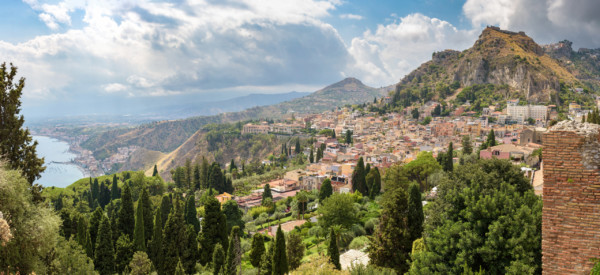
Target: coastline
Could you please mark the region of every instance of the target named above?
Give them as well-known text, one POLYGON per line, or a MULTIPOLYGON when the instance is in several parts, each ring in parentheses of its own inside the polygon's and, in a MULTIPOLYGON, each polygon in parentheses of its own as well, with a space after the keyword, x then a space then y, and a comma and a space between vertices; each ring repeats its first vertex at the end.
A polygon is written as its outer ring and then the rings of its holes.
POLYGON ((53 135, 42 134, 31 132, 32 137, 36 136, 49 138, 64 142, 68 145, 68 149, 66 152, 74 155, 75 156, 68 161, 53 161, 45 162, 45 164, 51 164, 51 163, 67 165, 73 165, 81 172, 83 176, 82 178, 91 177, 91 171, 83 166, 83 165, 75 160, 82 155, 80 151, 74 149, 75 144, 70 140, 61 136, 53 135))

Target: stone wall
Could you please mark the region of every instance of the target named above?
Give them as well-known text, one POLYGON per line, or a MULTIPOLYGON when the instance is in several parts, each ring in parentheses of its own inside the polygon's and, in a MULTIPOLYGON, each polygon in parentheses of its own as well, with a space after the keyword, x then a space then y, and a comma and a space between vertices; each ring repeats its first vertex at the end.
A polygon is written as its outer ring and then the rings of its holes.
POLYGON ((593 264, 589 259, 600 258, 600 172, 599 168, 600 160, 599 125, 569 121, 564 121, 551 128, 544 136, 544 148, 543 152, 544 170, 543 205, 542 236, 542 258, 543 274, 589 274, 593 264))

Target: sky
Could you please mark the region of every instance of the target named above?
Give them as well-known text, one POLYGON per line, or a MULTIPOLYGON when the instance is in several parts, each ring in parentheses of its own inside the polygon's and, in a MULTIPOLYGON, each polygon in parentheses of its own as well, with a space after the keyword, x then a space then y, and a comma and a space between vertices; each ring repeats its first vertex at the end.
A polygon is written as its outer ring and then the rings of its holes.
POLYGON ((433 52, 448 49, 463 50, 473 45, 484 26, 491 25, 514 31, 523 31, 539 43, 545 44, 567 39, 574 42, 574 47, 600 48, 600 1, 592 0, 358 0, 57 0, 4 0, 0 6, 0 62, 13 62, 26 82, 23 98, 23 114, 34 116, 54 116, 88 114, 135 113, 142 106, 156 106, 197 101, 212 101, 252 93, 312 92, 348 77, 355 77, 374 88, 391 85, 430 58, 433 52))

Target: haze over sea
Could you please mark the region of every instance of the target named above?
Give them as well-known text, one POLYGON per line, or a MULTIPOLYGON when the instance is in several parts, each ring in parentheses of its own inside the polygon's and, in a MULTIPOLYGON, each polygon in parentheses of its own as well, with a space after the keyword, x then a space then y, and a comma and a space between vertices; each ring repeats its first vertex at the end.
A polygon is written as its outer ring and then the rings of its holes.
POLYGON ((85 177, 84 170, 72 163, 68 163, 77 156, 69 151, 69 144, 66 142, 58 140, 54 138, 43 136, 33 136, 34 139, 38 141, 37 151, 38 157, 45 157, 45 162, 46 170, 42 173, 41 178, 35 181, 45 187, 55 186, 56 187, 65 187, 79 179, 85 177))

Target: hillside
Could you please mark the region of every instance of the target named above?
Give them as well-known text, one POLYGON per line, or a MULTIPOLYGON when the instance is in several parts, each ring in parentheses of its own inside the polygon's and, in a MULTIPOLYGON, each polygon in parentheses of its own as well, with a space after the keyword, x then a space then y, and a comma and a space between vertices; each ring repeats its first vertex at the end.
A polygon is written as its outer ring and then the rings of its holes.
MULTIPOLYGON (((252 135, 242 135, 240 124, 211 124, 201 128, 195 133, 179 147, 171 152, 162 156, 155 162, 162 177, 166 179, 171 179, 170 170, 179 166, 183 166, 188 159, 194 163, 201 161, 201 157, 206 157, 209 162, 216 161, 220 163, 226 163, 234 158, 239 164, 240 160, 251 161, 259 161, 265 158, 276 150, 283 143, 276 136, 256 134, 252 135)), ((153 166, 141 166, 146 170, 146 174, 151 175, 153 170, 153 166)))
MULTIPOLYGON (((349 104, 357 104, 371 101, 376 97, 381 97, 387 94, 388 90, 369 87, 354 78, 348 78, 303 97, 273 105, 252 107, 243 111, 224 113, 213 116, 202 116, 179 120, 172 120, 155 122, 132 128, 111 130, 93 135, 81 145, 85 148, 93 151, 96 158, 102 159, 108 157, 120 147, 136 145, 148 150, 168 153, 178 148, 200 129, 205 125, 213 123, 225 123, 265 118, 274 119, 279 119, 290 113, 316 113, 321 112, 349 104)), ((124 166, 132 169, 137 168, 127 164, 124 166)), ((140 169, 145 167, 136 167, 140 169)))
POLYGON ((552 57, 558 60, 560 64, 570 72, 578 79, 594 90, 600 90, 600 49, 591 49, 581 48, 575 52, 572 48, 572 41, 564 40, 557 43, 542 46, 545 52, 552 57))
POLYGON ((415 101, 425 101, 433 99, 446 98, 452 96, 461 88, 477 85, 492 85, 493 93, 501 93, 503 98, 514 97, 534 103, 549 103, 560 104, 567 100, 575 100, 571 95, 565 96, 561 94, 571 88, 582 86, 586 84, 580 81, 574 71, 567 68, 558 60, 546 53, 542 47, 524 33, 505 31, 495 27, 486 27, 472 47, 462 52, 451 50, 434 53, 431 60, 425 63, 402 79, 396 86, 396 90, 392 95, 394 104, 406 106, 415 101))

